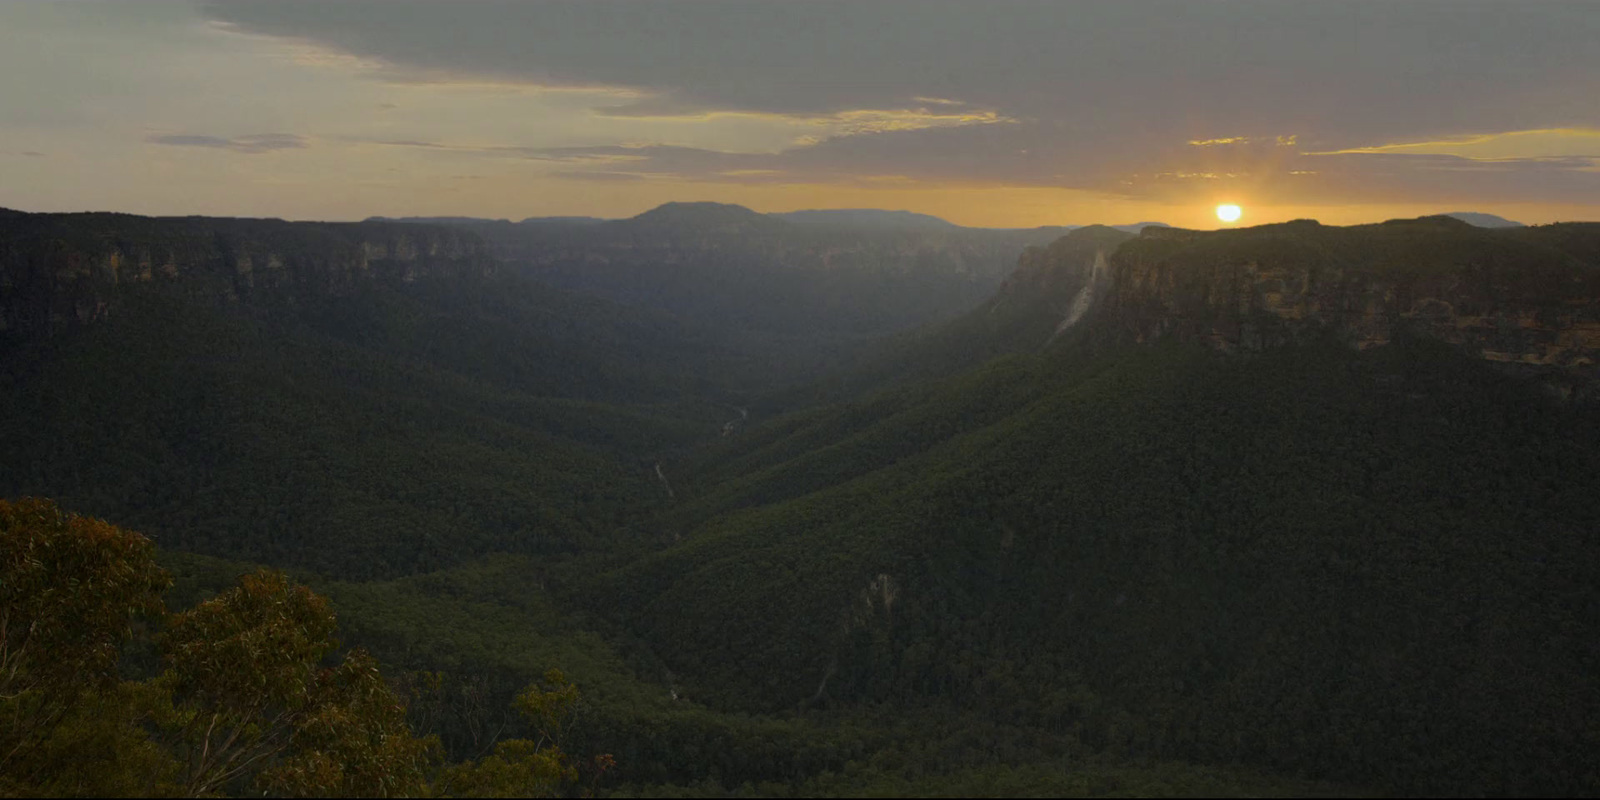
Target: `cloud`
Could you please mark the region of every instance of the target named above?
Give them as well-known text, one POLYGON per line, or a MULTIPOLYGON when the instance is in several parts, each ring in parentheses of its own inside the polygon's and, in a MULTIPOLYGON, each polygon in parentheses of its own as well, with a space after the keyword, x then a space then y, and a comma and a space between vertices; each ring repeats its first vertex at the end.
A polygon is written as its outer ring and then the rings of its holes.
POLYGON ((383 146, 416 148, 435 149, 454 149, 450 146, 441 143, 418 140, 363 140, 362 143, 383 146))
MULTIPOLYGON (((690 120, 711 121, 734 118, 767 120, 822 129, 837 135, 1002 123, 1017 123, 1016 119, 1002 115, 991 109, 966 108, 958 111, 947 107, 932 111, 925 105, 903 108, 866 108, 818 114, 751 111, 710 111, 644 101, 620 105, 598 107, 591 110, 600 116, 639 119, 686 121, 690 120)), ((966 106, 958 101, 940 101, 943 106, 966 106)))
POLYGON ((268 133, 228 138, 205 135, 177 134, 152 136, 147 138, 147 142, 163 145, 223 149, 245 154, 261 154, 280 150, 305 148, 309 145, 305 138, 294 134, 268 133))
POLYGON ((1186 140, 1262 132, 1322 129, 1334 147, 1360 146, 1428 131, 1509 130, 1600 120, 1591 90, 1600 88, 1600 42, 1592 34, 1592 10, 1581 5, 1448 2, 1290 4, 1266 1, 1195 3, 1178 1, 1097 3, 839 2, 824 0, 662 4, 651 2, 395 3, 349 0, 337 4, 251 0, 206 4, 205 14, 238 30, 314 45, 411 79, 517 82, 546 87, 613 87, 639 94, 638 105, 663 113, 734 111, 821 115, 864 109, 905 108, 949 99, 1017 118, 1060 119, 1096 117, 1098 124, 1168 122, 1186 140))
POLYGON ((202 5, 205 15, 234 31, 273 38, 320 57, 301 60, 384 80, 596 92, 590 118, 711 126, 760 119, 794 124, 793 144, 774 153, 664 145, 547 147, 518 141, 465 146, 394 142, 562 164, 565 176, 604 181, 663 178, 746 183, 897 181, 1086 189, 1136 198, 1183 199, 1221 191, 1300 202, 1417 201, 1468 202, 1477 197, 1590 203, 1599 188, 1592 160, 1594 138, 1549 133, 1600 130, 1600 37, 1593 36, 1593 9, 1584 4, 1415 1, 1403 3, 1137 0, 1100 3, 810 0, 665 4, 652 2, 392 3, 351 0, 335 3, 242 0, 202 5))
POLYGON ((570 180, 597 182, 630 182, 646 180, 647 176, 642 174, 591 170, 559 170, 549 173, 553 177, 570 180))
MULTIPOLYGON (((1130 198, 1182 202, 1200 195, 1230 194, 1258 203, 1464 202, 1489 196, 1504 202, 1589 202, 1600 193, 1599 161, 1586 157, 1548 157, 1483 161, 1452 155, 1373 154, 1305 154, 1277 140, 1189 149, 1148 150, 1136 144, 1126 153, 1109 158, 1090 158, 1068 146, 1027 151, 975 145, 966 159, 931 154, 958 151, 946 146, 919 148, 904 141, 913 134, 884 133, 840 138, 770 154, 733 153, 661 145, 528 149, 519 156, 574 165, 563 177, 621 181, 625 176, 745 184, 835 183, 868 186, 890 181, 924 185, 1011 186, 1094 190, 1130 198)), ((913 135, 971 138, 977 131, 922 131, 913 135)), ((1041 138, 1024 130, 1017 138, 1031 142, 1041 138)))
POLYGON ((1135 199, 1186 202, 1199 195, 1229 194, 1256 203, 1466 202, 1488 196, 1504 202, 1589 202, 1600 193, 1600 160, 1586 156, 1477 159, 1458 155, 1378 152, 1305 153, 1291 136, 1223 137, 1223 141, 1168 143, 1153 136, 1136 135, 1093 140, 1089 146, 1050 135, 1054 127, 1032 121, 1009 125, 877 132, 807 141, 775 153, 732 152, 657 143, 554 147, 456 144, 420 141, 372 142, 483 158, 525 160, 560 165, 550 176, 588 181, 671 180, 748 185, 816 184, 1020 187, 1088 190, 1135 199))
POLYGON ((1600 129, 1567 128, 1560 129, 1523 130, 1455 137, 1438 141, 1403 142, 1341 150, 1323 154, 1399 154, 1452 155, 1483 161, 1579 156, 1590 157, 1600 155, 1600 129))

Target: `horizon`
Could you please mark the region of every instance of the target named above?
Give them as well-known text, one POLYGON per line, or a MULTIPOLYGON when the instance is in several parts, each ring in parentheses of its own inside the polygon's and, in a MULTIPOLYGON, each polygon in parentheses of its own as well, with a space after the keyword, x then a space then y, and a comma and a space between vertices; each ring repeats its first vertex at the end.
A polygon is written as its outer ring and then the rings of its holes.
POLYGON ((336 220, 412 216, 627 218, 670 201, 713 200, 772 214, 817 209, 905 209, 967 227, 1016 228, 1146 219, 1194 229, 1222 228, 1211 209, 1236 203, 1245 226, 1308 218, 1340 226, 1466 209, 1531 224, 1600 218, 1600 42, 1585 34, 1586 8, 1560 3, 1207 3, 926 3, 484 4, 171 0, 140 4, 24 1, 0 5, 0 71, 19 77, 0 85, 0 205, 44 213, 100 208, 126 213, 336 220))
POLYGON ((977 230, 1025 230, 1054 227, 1077 229, 1098 226, 1109 227, 1158 226, 1201 231, 1244 230, 1289 222, 1311 222, 1330 227, 1350 227, 1430 217, 1457 217, 1467 214, 1495 217, 1514 226, 1529 227, 1538 225, 1595 222, 1600 220, 1575 219, 1530 223, 1480 211, 1459 210, 1338 223, 1307 217, 1278 220, 1225 223, 1210 227, 1190 227, 1153 219, 1124 222, 1098 221, 1021 226, 976 226, 962 225, 938 216, 906 209, 856 208, 804 208, 781 211, 761 211, 735 203, 707 200, 670 200, 626 217, 601 217, 579 214, 556 214, 519 217, 484 217, 454 214, 377 214, 345 219, 297 218, 270 216, 214 214, 145 214, 108 209, 86 209, 59 211, 36 211, 0 205, 0 210, 31 214, 122 214, 155 218, 175 218, 196 217, 249 220, 273 220, 292 223, 322 223, 353 224, 371 221, 448 220, 519 223, 531 220, 595 219, 601 222, 626 221, 670 205, 719 205, 740 208, 765 216, 778 217, 789 214, 819 212, 867 212, 921 215, 961 228, 977 230))

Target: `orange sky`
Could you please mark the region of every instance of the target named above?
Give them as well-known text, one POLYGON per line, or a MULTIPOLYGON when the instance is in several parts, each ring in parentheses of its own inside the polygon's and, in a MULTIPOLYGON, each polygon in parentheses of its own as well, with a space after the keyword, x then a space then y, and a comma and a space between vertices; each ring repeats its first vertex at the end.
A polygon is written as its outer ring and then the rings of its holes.
POLYGON ((1410 4, 1198 4, 1179 20, 1134 2, 1011 6, 879 2, 836 7, 771 0, 740 8, 715 4, 292 4, 250 2, 0 3, 0 76, 0 134, 0 206, 32 211, 86 210, 321 219, 419 215, 627 217, 668 201, 715 200, 769 212, 817 208, 877 208, 923 212, 968 226, 1015 227, 1156 221, 1187 227, 1216 227, 1215 204, 1241 204, 1244 226, 1307 217, 1338 225, 1453 211, 1478 211, 1529 223, 1600 218, 1600 43, 1583 32, 1584 10, 1553 4, 1514 14, 1490 3, 1443 17, 1410 4))

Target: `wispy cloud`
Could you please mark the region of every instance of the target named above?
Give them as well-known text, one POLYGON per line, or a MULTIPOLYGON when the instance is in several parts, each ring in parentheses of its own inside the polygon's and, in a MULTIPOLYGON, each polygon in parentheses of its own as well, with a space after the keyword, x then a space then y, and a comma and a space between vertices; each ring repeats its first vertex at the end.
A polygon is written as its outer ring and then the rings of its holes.
POLYGON ((1557 128, 1550 129, 1520 130, 1452 137, 1446 139, 1392 143, 1373 146, 1357 147, 1311 154, 1316 155, 1378 154, 1447 155, 1481 161, 1512 160, 1580 156, 1587 157, 1600 156, 1600 128, 1557 128))
POLYGON ((1591 70, 1600 42, 1583 31, 1590 14, 1572 5, 1541 4, 1536 13, 1506 4, 1456 4, 1444 15, 1435 4, 1182 3, 1159 0, 1072 4, 1017 2, 997 9, 983 3, 723 3, 665 7, 650 2, 408 5, 402 15, 386 4, 352 0, 328 6, 242 0, 201 6, 231 30, 293 45, 302 62, 349 70, 377 79, 589 92, 559 124, 562 147, 543 146, 535 139, 443 146, 453 151, 551 162, 572 175, 607 181, 649 178, 735 183, 860 183, 878 175, 931 184, 986 184, 1090 190, 1137 198, 1182 198, 1236 187, 1253 195, 1331 202, 1368 194, 1361 181, 1414 198, 1478 191, 1528 197, 1544 179, 1553 195, 1570 196, 1595 177, 1588 162, 1532 163, 1527 158, 1590 156, 1600 122, 1600 73, 1591 70), (648 137, 683 145, 618 146, 616 123, 638 121, 648 137), (734 134, 711 136, 708 131, 765 130, 759 146, 734 134), (1521 127, 1539 130, 1462 139, 1450 131, 1509 131, 1521 127), (1470 162, 1515 159, 1501 170, 1475 170, 1470 162), (1385 158, 1394 155, 1455 156, 1454 161, 1385 158), (605 128, 589 147, 574 132, 605 128), (448 46, 436 34, 444 27, 453 33, 448 46))
POLYGON ((283 150, 306 148, 309 142, 300 135, 279 133, 264 133, 228 138, 208 135, 178 134, 157 135, 148 137, 146 141, 151 143, 172 146, 222 149, 244 154, 260 154, 283 150))
POLYGON ((706 122, 720 120, 745 119, 767 120, 830 130, 837 135, 896 130, 919 130, 928 128, 1018 122, 1015 118, 1004 115, 993 109, 959 107, 968 105, 958 101, 919 97, 912 99, 920 105, 902 107, 854 108, 825 113, 774 112, 732 109, 710 109, 677 105, 666 98, 650 98, 629 104, 592 108, 596 115, 645 120, 706 122))
POLYGON ((647 180, 650 176, 633 173, 598 170, 560 170, 549 174, 553 177, 574 180, 597 182, 634 182, 647 180))
POLYGON ((1068 192, 1133 203, 1267 202, 1308 206, 1416 201, 1475 208, 1498 202, 1558 202, 1600 208, 1600 72, 1592 9, 1577 3, 1414 2, 1404 3, 1140 0, 1058 1, 744 0, 679 5, 625 0, 522 3, 202 0, 165 5, 158 19, 93 6, 42 4, 33 28, 12 24, 0 66, 17 73, 42 63, 41 79, 0 88, 0 131, 13 167, 38 177, 0 187, 39 205, 71 205, 105 191, 85 176, 114 169, 167 176, 157 194, 174 204, 246 203, 248 191, 289 208, 399 201, 347 188, 383 175, 426 195, 445 182, 513 214, 517 204, 610 203, 614 213, 692 181, 697 197, 779 197, 787 186, 820 198, 884 185, 905 198, 986 188, 1045 198, 1068 192), (566 193, 548 178, 592 180, 586 192, 566 193), (256 192, 268 180, 293 182, 294 191, 256 192), (90 157, 106 159, 107 170, 79 169, 90 157), (48 146, 50 159, 20 152, 48 146))

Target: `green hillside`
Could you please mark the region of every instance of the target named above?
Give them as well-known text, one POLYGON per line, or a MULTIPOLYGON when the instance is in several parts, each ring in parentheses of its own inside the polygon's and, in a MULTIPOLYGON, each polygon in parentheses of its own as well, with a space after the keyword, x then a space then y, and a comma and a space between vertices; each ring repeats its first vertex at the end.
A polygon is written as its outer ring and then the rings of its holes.
POLYGON ((1074 734, 1096 748, 1260 766, 1409 791, 1578 792, 1593 779, 1580 766, 1600 740, 1600 693, 1591 682, 1600 557, 1591 475, 1600 464, 1600 425, 1593 409, 1564 407, 1445 348, 1417 342, 1357 354, 1333 347, 1291 348, 1240 361, 1179 347, 1130 350, 1091 359, 1064 353, 998 362, 976 373, 773 424, 704 458, 687 473, 695 498, 660 519, 680 543, 599 578, 575 582, 574 593, 646 637, 695 694, 721 707, 771 711, 810 704, 931 703, 987 718, 1074 734))
POLYGON ((821 381, 792 389, 804 371, 727 329, 549 288, 491 267, 464 237, 456 261, 385 259, 392 276, 362 272, 374 228, 339 229, 333 259, 288 223, 248 224, 211 242, 283 237, 272 252, 297 254, 282 283, 240 294, 240 258, 208 254, 166 279, 125 282, 106 266, 164 246, 86 232, 3 263, 39 294, 1 298, 41 324, 0 343, 0 497, 39 495, 152 537, 179 581, 167 600, 178 611, 231 586, 249 563, 287 568, 334 604, 344 645, 369 648, 411 703, 409 723, 461 761, 530 730, 507 710, 519 689, 560 668, 586 698, 564 750, 618 760, 600 792, 620 795, 1013 794, 1122 795, 1591 794, 1600 789, 1600 684, 1599 406, 1591 398, 1595 231, 1591 225, 1487 230, 1426 218, 1342 230, 1303 222, 1211 234, 1083 229, 1028 254, 994 298, 953 321, 890 340, 821 381), (292 276, 328 263, 353 276, 336 291, 306 291, 292 276))
POLYGON ((163 546, 275 564, 307 566, 354 578, 432 570, 484 552, 564 552, 627 539, 622 527, 630 510, 658 503, 666 497, 651 470, 654 459, 711 435, 730 412, 702 400, 708 384, 692 376, 702 357, 633 316, 607 318, 604 304, 540 297, 535 288, 498 280, 476 290, 428 284, 382 287, 291 312, 216 307, 153 290, 132 295, 112 318, 71 335, 9 348, 0 371, 0 495, 50 495, 77 511, 101 515, 151 534, 163 546))

